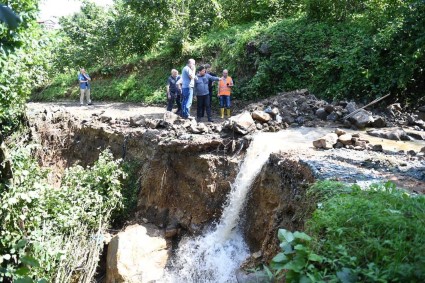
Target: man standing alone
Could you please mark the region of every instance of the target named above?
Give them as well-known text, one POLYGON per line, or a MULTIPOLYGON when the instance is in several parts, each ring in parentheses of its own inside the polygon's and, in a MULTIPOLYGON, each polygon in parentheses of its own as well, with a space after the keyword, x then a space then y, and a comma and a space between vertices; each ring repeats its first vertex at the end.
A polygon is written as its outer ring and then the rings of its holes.
POLYGON ((228 118, 229 116, 230 118, 230 99, 232 88, 234 84, 232 79, 228 74, 228 70, 226 69, 224 70, 223 71, 223 75, 219 82, 218 95, 220 102, 220 115, 223 120, 224 116, 224 108, 226 108, 228 118))
POLYGON ((180 90, 177 84, 177 83, 180 78, 180 76, 178 76, 178 71, 174 69, 171 72, 171 76, 168 78, 167 83, 167 98, 168 100, 167 111, 172 111, 173 105, 175 100, 178 108, 176 113, 181 115, 181 99, 180 90))
POLYGON ((182 71, 182 115, 180 115, 184 118, 189 118, 190 114, 190 108, 192 104, 193 96, 194 81, 196 76, 195 71, 195 60, 193 59, 189 59, 188 62, 187 66, 184 67, 182 71))
POLYGON ((88 105, 92 105, 91 99, 90 96, 90 83, 89 83, 91 80, 90 76, 87 74, 84 68, 81 68, 80 71, 78 78, 80 85, 80 105, 82 106, 84 103, 84 97, 86 96, 87 103, 88 105))

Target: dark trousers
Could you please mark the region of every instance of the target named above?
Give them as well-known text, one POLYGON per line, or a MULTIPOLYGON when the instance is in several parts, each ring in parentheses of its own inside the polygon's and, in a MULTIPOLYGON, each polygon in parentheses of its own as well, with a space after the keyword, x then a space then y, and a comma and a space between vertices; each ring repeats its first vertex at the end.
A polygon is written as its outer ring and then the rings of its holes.
POLYGON ((178 109, 177 108, 177 113, 180 113, 181 111, 181 97, 179 93, 174 93, 170 92, 170 99, 168 99, 167 110, 168 111, 172 111, 174 104, 174 102, 176 102, 178 109))
MULTIPOLYGON (((208 93, 210 94, 208 95, 209 97, 209 101, 211 107, 212 105, 212 93, 208 93)), ((204 117, 204 109, 202 109, 201 116, 202 117, 204 117)))
POLYGON ((203 113, 205 109, 206 111, 208 119, 209 120, 211 120, 211 111, 210 96, 208 95, 205 95, 201 96, 197 96, 197 117, 200 118, 201 118, 203 113))

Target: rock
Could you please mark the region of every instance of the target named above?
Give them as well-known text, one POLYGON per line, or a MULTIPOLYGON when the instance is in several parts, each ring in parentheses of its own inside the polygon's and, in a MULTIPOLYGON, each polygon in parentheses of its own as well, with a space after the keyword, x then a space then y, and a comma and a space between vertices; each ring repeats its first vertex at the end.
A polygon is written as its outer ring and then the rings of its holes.
POLYGON ((420 152, 425 153, 425 147, 422 147, 420 151, 420 152))
POLYGON ((337 128, 335 131, 335 133, 339 136, 346 134, 346 131, 345 131, 341 129, 337 128))
POLYGON ((203 123, 199 123, 197 126, 197 130, 198 129, 200 133, 207 133, 209 132, 209 128, 203 123))
POLYGON ((145 117, 142 115, 137 115, 139 116, 134 116, 130 117, 130 127, 136 127, 143 126, 145 122, 145 117))
POLYGON ((382 152, 383 150, 383 149, 382 145, 378 144, 377 145, 373 145, 371 149, 373 151, 382 152))
POLYGON ((314 141, 313 142, 313 146, 317 147, 315 148, 332 149, 333 147, 337 142, 338 138, 337 134, 333 133, 330 133, 314 141))
POLYGON ((410 140, 410 139, 406 132, 401 128, 389 128, 387 129, 375 129, 367 131, 368 134, 372 136, 388 139, 393 140, 406 140, 404 141, 410 140))
POLYGON ((316 113, 316 116, 323 120, 326 120, 328 115, 330 114, 326 112, 324 108, 320 108, 316 111, 315 115, 316 113))
POLYGON ((355 102, 351 102, 347 103, 347 104, 345 108, 348 112, 349 113, 351 113, 355 111, 356 109, 357 111, 357 106, 355 102))
POLYGON ((294 123, 295 119, 291 116, 286 115, 286 117, 285 115, 282 119, 282 122, 289 124, 290 124, 294 123))
POLYGON ((325 106, 324 109, 328 114, 329 112, 329 114, 334 112, 334 106, 330 104, 329 104, 325 106))
POLYGON ((280 114, 280 112, 278 108, 276 107, 274 107, 271 112, 270 114, 274 117, 275 117, 280 114))
POLYGON ((157 128, 159 126, 160 122, 160 120, 156 119, 146 119, 145 122, 146 127, 153 129, 157 128))
POLYGON ((265 112, 256 110, 252 114, 252 118, 257 121, 262 122, 267 122, 271 120, 271 115, 265 112))
POLYGON ((407 154, 412 156, 416 156, 416 152, 413 150, 409 150, 408 149, 407 154))
POLYGON ((339 148, 343 148, 345 146, 340 142, 338 141, 334 146, 334 148, 339 149, 339 148))
POLYGON ((370 124, 373 120, 371 113, 363 109, 360 109, 358 112, 349 118, 348 119, 351 123, 353 125, 359 129, 363 129, 370 124))
POLYGON ((262 130, 263 128, 263 126, 259 123, 257 123, 256 126, 257 130, 262 130))
POLYGON ((425 129, 425 121, 419 119, 417 115, 408 115, 407 118, 408 124, 411 125, 417 126, 421 128, 421 129, 425 129))
POLYGON ((352 139, 352 135, 350 134, 344 134, 338 137, 338 141, 344 145, 349 145, 353 144, 352 139))
POLYGON ((334 112, 330 114, 329 114, 326 119, 326 120, 330 121, 334 121, 334 122, 338 119, 338 115, 334 112))
POLYGON ((418 111, 422 112, 425 112, 425 105, 424 105, 420 107, 419 106, 418 111))
POLYGON ((168 111, 166 113, 165 111, 163 118, 164 122, 171 124, 174 124, 175 121, 181 118, 176 114, 172 113, 174 112, 168 111))
POLYGON ((112 117, 106 114, 102 114, 100 117, 100 121, 104 123, 106 123, 112 120, 112 117))
POLYGON ((275 120, 276 118, 276 122, 281 123, 282 123, 282 118, 279 114, 277 116, 276 114, 275 120))
POLYGON ((258 251, 252 254, 252 256, 254 259, 258 259, 262 257, 262 251, 260 251, 262 250, 258 251))
POLYGON ((255 131, 256 127, 255 123, 250 114, 248 111, 245 111, 239 115, 233 116, 229 119, 228 129, 230 127, 231 129, 240 134, 245 135, 254 131, 255 131))
POLYGON ((367 143, 364 141, 359 141, 361 140, 357 141, 356 141, 354 145, 356 149, 356 147, 361 147, 362 149, 366 149, 367 147, 367 143))
POLYGON ((375 116, 377 117, 373 117, 374 122, 373 120, 372 125, 372 126, 376 128, 381 128, 386 127, 386 122, 384 118, 380 116, 375 116))
POLYGON ((144 226, 137 225, 128 226, 124 231, 117 234, 108 245, 106 279, 106 283, 136 283, 149 282, 161 279, 168 259, 168 253, 165 239, 157 236, 149 236, 147 230, 144 226))

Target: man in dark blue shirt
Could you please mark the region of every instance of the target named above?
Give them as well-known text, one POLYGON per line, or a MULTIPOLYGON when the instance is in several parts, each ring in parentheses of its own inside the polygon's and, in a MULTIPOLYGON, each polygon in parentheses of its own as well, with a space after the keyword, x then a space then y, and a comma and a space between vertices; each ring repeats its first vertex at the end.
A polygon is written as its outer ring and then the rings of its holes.
POLYGON ((176 114, 181 114, 181 91, 177 84, 177 82, 180 78, 180 77, 177 70, 173 69, 171 72, 171 76, 168 78, 167 83, 167 100, 168 102, 167 107, 167 111, 172 111, 173 106, 175 101, 176 103, 178 108, 176 114))
POLYGON ((197 118, 199 122, 200 121, 202 113, 205 108, 207 113, 209 123, 212 122, 211 111, 211 107, 209 93, 209 82, 215 81, 219 81, 220 78, 212 76, 206 73, 206 70, 204 66, 200 66, 198 69, 197 79, 195 80, 195 84, 194 91, 196 95, 197 99, 197 118))

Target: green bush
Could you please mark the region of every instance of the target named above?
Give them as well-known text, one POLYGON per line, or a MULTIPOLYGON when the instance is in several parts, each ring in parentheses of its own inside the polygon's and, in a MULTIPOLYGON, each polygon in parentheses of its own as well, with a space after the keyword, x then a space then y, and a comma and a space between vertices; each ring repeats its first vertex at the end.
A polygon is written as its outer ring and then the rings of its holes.
POLYGON ((425 240, 423 236, 425 232, 425 196, 412 196, 401 190, 396 189, 392 182, 384 185, 372 185, 369 190, 363 191, 357 186, 353 186, 349 194, 345 186, 342 194, 331 194, 329 184, 312 188, 313 193, 323 201, 306 225, 306 232, 312 238, 297 232, 293 234, 282 229, 279 233, 282 251, 273 260, 271 267, 279 278, 285 275, 287 282, 297 282, 301 280, 308 282, 423 282, 425 278, 425 240), (324 186, 329 191, 322 192, 324 186), (304 237, 294 236, 298 233, 304 237))
POLYGON ((98 161, 92 166, 85 169, 80 166, 76 166, 67 170, 59 187, 53 187, 48 184, 46 176, 47 171, 41 169, 36 161, 30 156, 34 146, 21 147, 12 150, 11 159, 13 167, 13 181, 9 184, 1 184, 0 231, 0 281, 12 279, 16 282, 30 282, 34 279, 44 278, 48 282, 70 282, 78 279, 90 279, 94 274, 102 247, 103 249, 102 234, 109 224, 113 210, 118 207, 122 199, 121 190, 121 180, 125 175, 120 166, 120 161, 114 161, 111 153, 107 150, 101 154, 98 161), (81 273, 81 266, 85 271, 81 273))

